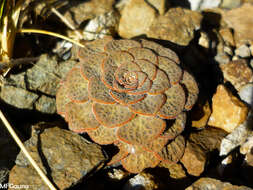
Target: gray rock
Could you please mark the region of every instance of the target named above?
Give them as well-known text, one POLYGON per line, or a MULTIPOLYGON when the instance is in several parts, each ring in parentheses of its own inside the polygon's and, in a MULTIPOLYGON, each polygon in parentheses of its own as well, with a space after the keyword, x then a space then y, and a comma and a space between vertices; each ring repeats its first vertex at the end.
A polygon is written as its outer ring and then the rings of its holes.
POLYGON ((201 178, 195 182, 190 186, 185 189, 188 190, 231 190, 252 190, 251 188, 244 186, 239 186, 233 185, 229 183, 220 181, 220 180, 213 179, 211 178, 203 177, 201 178))
POLYGON ((220 156, 222 156, 226 155, 232 151, 235 148, 243 144, 251 133, 250 128, 251 125, 252 127, 253 117, 252 113, 249 113, 247 118, 245 122, 236 128, 228 135, 222 140, 220 147, 220 156))
POLYGON ((240 90, 238 94, 239 94, 240 98, 245 102, 253 109, 253 83, 249 83, 249 84, 244 85, 240 90))
POLYGON ((127 183, 123 186, 123 190, 138 190, 142 189, 149 190, 157 189, 158 188, 158 184, 157 183, 154 179, 154 178, 155 177, 150 174, 143 172, 137 175, 132 178, 129 179, 127 183))
POLYGON ((219 6, 221 2, 221 0, 188 0, 190 4, 191 10, 200 10, 214 8, 219 6))
POLYGON ((56 103, 55 99, 44 95, 42 95, 35 103, 35 108, 38 112, 39 111, 43 113, 47 113, 50 114, 56 113, 56 103))
MULTIPOLYGON (((77 134, 57 127, 51 124, 41 123, 33 127, 38 129, 32 131, 32 137, 25 142, 25 146, 35 161, 46 174, 51 177, 59 189, 65 189, 77 183, 85 176, 92 171, 94 172, 103 165, 103 163, 106 159, 102 151, 101 147, 86 140, 77 134)), ((45 189, 47 188, 36 173, 22 152, 17 157, 15 165, 10 172, 9 177, 9 183, 31 185, 29 189, 45 189)))
POLYGON ((116 11, 112 11, 98 16, 91 20, 90 20, 86 26, 83 31, 83 35, 84 39, 89 40, 93 40, 98 38, 102 38, 105 36, 109 35, 113 36, 116 32, 119 20, 119 15, 116 11))
POLYGON ((58 63, 57 58, 46 55, 41 55, 39 61, 30 68, 20 73, 16 74, 10 74, 10 76, 4 80, 2 87, 0 91, 0 98, 6 103, 15 107, 22 109, 27 109, 31 110, 34 109, 40 112, 47 113, 51 114, 56 112, 55 103, 55 99, 52 97, 55 96, 58 84, 61 79, 76 63, 76 61, 71 60, 58 63))
POLYGON ((223 0, 220 6, 222 8, 230 9, 239 7, 242 3, 242 0, 223 0))
POLYGON ((6 85, 2 86, 0 94, 1 99, 6 103, 14 106, 15 107, 23 109, 28 109, 32 110, 34 102, 38 99, 39 96, 37 94, 33 93, 21 88, 19 88, 12 86, 11 86, 6 85))
POLYGON ((215 61, 219 63, 220 64, 225 64, 230 62, 230 57, 225 53, 220 53, 218 54, 214 57, 215 61))
POLYGON ((250 50, 248 46, 244 44, 245 45, 242 45, 235 50, 235 54, 243 58, 248 58, 252 55, 251 54, 250 50))

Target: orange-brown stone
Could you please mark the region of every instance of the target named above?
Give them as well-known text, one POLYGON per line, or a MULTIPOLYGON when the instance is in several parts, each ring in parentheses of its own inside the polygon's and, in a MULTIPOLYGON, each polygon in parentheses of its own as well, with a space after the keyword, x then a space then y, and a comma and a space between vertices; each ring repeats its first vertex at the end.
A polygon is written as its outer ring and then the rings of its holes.
POLYGON ((212 109, 213 111, 209 119, 208 124, 208 125, 223 129, 224 130, 230 133, 231 132, 240 124, 246 119, 248 113, 248 109, 246 105, 243 103, 236 97, 223 85, 219 85, 215 94, 212 99, 212 104, 213 102, 212 109))

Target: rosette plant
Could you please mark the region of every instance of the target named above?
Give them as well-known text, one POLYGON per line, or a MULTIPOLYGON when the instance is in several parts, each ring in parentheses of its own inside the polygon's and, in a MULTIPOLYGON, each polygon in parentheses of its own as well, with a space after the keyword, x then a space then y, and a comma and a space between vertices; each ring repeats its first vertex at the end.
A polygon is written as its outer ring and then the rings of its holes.
POLYGON ((180 134, 184 130, 186 119, 186 111, 191 109, 197 99, 198 93, 198 87, 193 77, 186 71, 180 67, 178 56, 171 50, 151 41, 145 40, 136 41, 134 40, 115 40, 108 37, 91 42, 85 44, 85 48, 81 48, 78 53, 80 61, 67 75, 62 81, 56 96, 57 112, 63 116, 68 123, 70 130, 78 133, 82 133, 86 132, 92 140, 101 145, 114 144, 119 148, 119 152, 112 158, 109 164, 120 162, 127 171, 134 173, 139 173, 145 168, 157 166, 161 161, 168 162, 177 162, 183 156, 185 144, 184 139, 180 134))

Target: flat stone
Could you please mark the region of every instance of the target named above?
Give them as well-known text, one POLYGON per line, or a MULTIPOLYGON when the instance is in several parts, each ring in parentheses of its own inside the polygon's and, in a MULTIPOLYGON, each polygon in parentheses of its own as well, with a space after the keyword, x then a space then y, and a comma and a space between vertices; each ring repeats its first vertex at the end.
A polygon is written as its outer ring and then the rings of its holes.
POLYGON ((242 45, 235 50, 235 54, 243 58, 248 58, 252 55, 251 54, 249 47, 245 44, 243 45, 242 45))
POLYGON ((120 20, 119 25, 119 35, 124 38, 129 38, 143 34, 147 34, 146 33, 151 25, 157 14, 155 9, 151 6, 144 0, 130 0, 125 6, 123 10, 122 11, 120 20))
MULTIPOLYGON (((41 123, 33 127, 32 137, 24 143, 28 151, 34 159, 35 161, 45 173, 51 177, 59 189, 65 189, 77 183, 90 172, 95 172, 98 168, 102 166, 104 161, 106 160, 100 146, 92 143, 75 133, 45 123, 41 123), (52 128, 45 128, 50 127, 52 128)), ((9 183, 29 185, 30 189, 47 189, 47 188, 26 158, 22 152, 17 157, 15 165, 10 172, 9 179, 9 183)))
POLYGON ((251 14, 248 13, 251 13, 253 10, 253 5, 248 3, 246 3, 242 6, 238 8, 232 9, 229 11, 224 12, 223 17, 223 18, 230 28, 233 28, 236 45, 238 47, 244 44, 245 44, 249 43, 253 41, 253 34, 251 30, 251 29, 253 25, 253 20, 251 14))
POLYGON ((244 186, 239 186, 233 185, 227 182, 223 182, 219 180, 205 177, 203 177, 201 178, 195 182, 190 186, 185 189, 188 190, 210 190, 208 189, 213 190, 252 190, 251 188, 244 186))
POLYGON ((212 109, 213 111, 209 119, 208 124, 209 125, 215 127, 220 128, 228 132, 229 133, 231 132, 242 123, 244 122, 246 118, 248 113, 248 109, 246 105, 240 101, 237 97, 233 96, 231 92, 223 85, 218 85, 216 92, 213 97, 212 100, 212 109))
POLYGON ((199 176, 204 170, 205 165, 206 161, 206 155, 203 149, 199 146, 188 141, 186 145, 185 151, 183 156, 180 161, 182 161, 181 162, 187 170, 187 172, 191 175, 195 176, 199 176))
POLYGON ((32 110, 34 102, 38 99, 39 96, 36 94, 32 92, 27 91, 21 88, 19 88, 12 86, 5 85, 1 87, 0 98, 6 103, 15 107, 23 109, 27 109, 32 110))
POLYGON ((170 41, 179 45, 186 46, 188 45, 190 41, 194 38, 194 31, 198 30, 199 29, 201 24, 202 16, 200 13, 186 9, 185 9, 178 7, 176 8, 171 8, 167 11, 165 15, 161 15, 157 18, 154 20, 147 33, 147 37, 165 40, 166 40, 170 41))
POLYGON ((221 70, 222 70, 225 81, 228 81, 239 91, 241 87, 253 81, 253 73, 251 69, 248 66, 245 60, 241 59, 233 61, 232 61, 227 64, 220 65, 221 70))
POLYGON ((192 132, 189 137, 189 140, 194 143, 198 145, 206 152, 210 152, 216 149, 220 150, 220 145, 222 140, 227 134, 225 131, 217 128, 216 128, 209 127, 202 130, 196 132, 192 132))

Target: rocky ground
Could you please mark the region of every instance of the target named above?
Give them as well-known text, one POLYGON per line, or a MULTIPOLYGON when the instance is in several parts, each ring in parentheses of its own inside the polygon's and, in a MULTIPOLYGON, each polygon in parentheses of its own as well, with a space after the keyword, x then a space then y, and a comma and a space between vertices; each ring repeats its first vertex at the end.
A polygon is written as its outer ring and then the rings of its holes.
MULTIPOLYGON (((1 108, 33 157, 49 178, 60 189, 120 189, 124 190, 143 189, 147 190, 156 189, 213 189, 253 189, 253 134, 252 130, 253 86, 253 19, 253 0, 188 0, 183 1, 169 0, 102 0, 80 1, 75 0, 60 6, 57 10, 75 27, 75 31, 68 29, 61 20, 49 11, 41 4, 34 4, 32 12, 27 13, 22 19, 24 29, 37 26, 44 29, 64 34, 77 40, 92 40, 109 35, 115 38, 148 38, 174 50, 178 55, 183 66, 191 71, 197 80, 200 90, 198 101, 188 115, 187 125, 183 134, 186 141, 186 146, 184 154, 178 163, 168 164, 160 164, 157 168, 147 169, 140 173, 135 175, 128 173, 120 165, 111 167, 105 165, 117 151, 112 145, 102 146, 93 143, 86 134, 78 135, 68 130, 67 123, 56 113, 55 98, 57 88, 62 77, 77 63, 76 52, 77 47, 53 37, 37 35, 17 35, 14 51, 15 58, 39 56, 39 60, 34 64, 25 64, 12 69, 2 82, 0 93, 0 102, 1 108)), ((0 122, 0 183, 22 184, 29 185, 29 189, 48 189, 44 184, 9 135, 0 122)))

